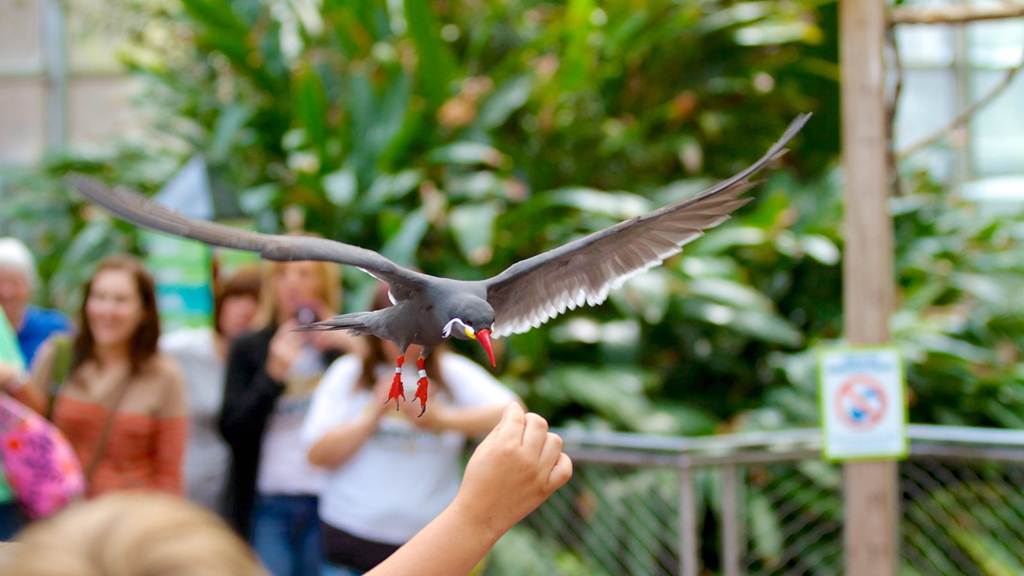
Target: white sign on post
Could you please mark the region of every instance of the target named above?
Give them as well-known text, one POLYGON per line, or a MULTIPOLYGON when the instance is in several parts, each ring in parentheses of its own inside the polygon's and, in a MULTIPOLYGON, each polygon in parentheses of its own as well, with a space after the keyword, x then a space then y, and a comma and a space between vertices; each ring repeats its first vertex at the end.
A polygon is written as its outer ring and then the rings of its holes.
POLYGON ((906 429, 907 415, 905 401, 902 365, 898 351, 892 348, 834 348, 822 352, 819 359, 820 377, 820 407, 823 430, 823 448, 825 459, 834 460, 904 458, 908 450, 906 429))

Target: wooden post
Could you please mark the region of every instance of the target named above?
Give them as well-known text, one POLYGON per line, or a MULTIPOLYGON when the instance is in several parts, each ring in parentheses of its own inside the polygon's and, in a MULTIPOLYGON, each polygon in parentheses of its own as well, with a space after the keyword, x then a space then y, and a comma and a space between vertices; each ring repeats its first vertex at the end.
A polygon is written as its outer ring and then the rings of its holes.
MULTIPOLYGON (((883 57, 886 11, 885 0, 840 0, 840 52, 842 83, 842 141, 845 188, 845 244, 843 276, 844 329, 846 340, 852 344, 871 344, 887 342, 889 338, 888 326, 894 298, 892 224, 887 208, 889 177, 886 159, 887 137, 884 95, 885 71, 883 57)), ((846 576, 893 576, 897 573, 898 541, 898 487, 895 461, 874 461, 844 464, 845 535, 846 576)))
POLYGON ((698 553, 699 547, 698 537, 699 539, 695 486, 695 473, 688 461, 683 460, 679 471, 680 493, 679 530, 680 560, 679 573, 683 576, 698 576, 700 570, 698 553))
POLYGON ((745 544, 743 514, 743 499, 742 486, 739 467, 734 464, 727 464, 720 467, 720 472, 721 530, 722 548, 721 555, 723 576, 741 576, 745 571, 742 563, 743 559, 743 549, 745 544))

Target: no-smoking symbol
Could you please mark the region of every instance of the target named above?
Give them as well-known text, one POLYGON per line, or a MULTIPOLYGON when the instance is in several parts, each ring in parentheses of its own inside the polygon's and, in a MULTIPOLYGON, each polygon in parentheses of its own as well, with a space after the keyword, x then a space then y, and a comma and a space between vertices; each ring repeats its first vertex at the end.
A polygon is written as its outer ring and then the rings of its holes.
POLYGON ((835 409, 841 421, 853 428, 860 430, 867 430, 872 428, 880 422, 886 412, 888 401, 884 390, 880 382, 873 377, 863 374, 857 374, 848 378, 841 384, 835 397, 835 409))

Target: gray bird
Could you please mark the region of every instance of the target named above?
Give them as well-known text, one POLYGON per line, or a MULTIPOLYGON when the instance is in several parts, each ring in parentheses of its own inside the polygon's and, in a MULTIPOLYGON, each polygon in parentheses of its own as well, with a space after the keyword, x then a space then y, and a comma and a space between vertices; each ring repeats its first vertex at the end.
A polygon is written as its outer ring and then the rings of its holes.
POLYGON ((423 347, 417 361, 419 376, 415 398, 421 401, 421 416, 426 407, 428 382, 424 361, 434 348, 449 338, 477 340, 496 367, 490 339, 530 331, 569 309, 603 303, 609 292, 629 278, 659 264, 681 251, 684 245, 725 220, 750 200, 740 195, 756 184, 749 179, 784 151, 784 146, 799 132, 811 114, 797 116, 777 142, 762 157, 746 169, 695 196, 624 221, 512 265, 496 276, 482 281, 465 281, 432 276, 402 267, 374 251, 336 241, 321 238, 264 234, 188 218, 123 188, 112 189, 93 179, 74 175, 71 182, 81 193, 131 223, 213 245, 256 252, 266 259, 279 261, 322 260, 354 266, 387 284, 393 305, 382 310, 344 314, 309 325, 307 329, 345 329, 360 335, 371 335, 395 342, 402 352, 396 360, 395 374, 387 402, 405 398, 400 375, 406 349, 414 343, 423 347))

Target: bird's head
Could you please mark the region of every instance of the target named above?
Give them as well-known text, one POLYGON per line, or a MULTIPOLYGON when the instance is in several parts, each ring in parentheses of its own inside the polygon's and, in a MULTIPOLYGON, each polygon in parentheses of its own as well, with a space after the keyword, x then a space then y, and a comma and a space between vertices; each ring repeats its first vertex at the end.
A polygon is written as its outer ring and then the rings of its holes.
POLYGON ((490 337, 494 321, 494 310, 486 300, 476 297, 464 297, 452 303, 444 317, 445 323, 441 333, 444 338, 453 337, 464 340, 476 340, 486 352, 492 365, 496 366, 495 358, 491 344, 490 337))

